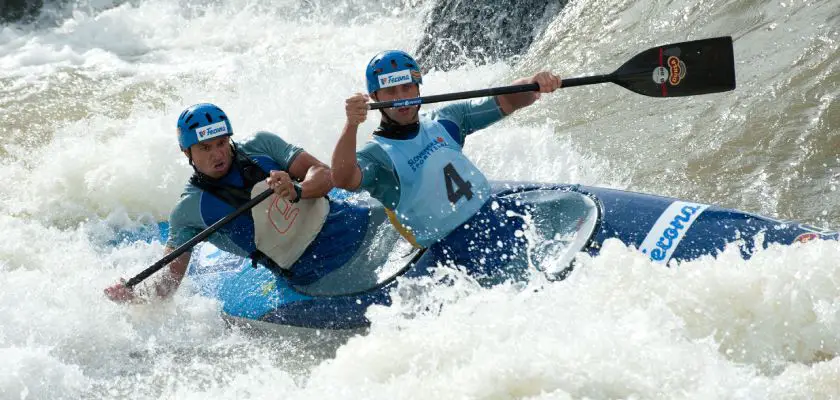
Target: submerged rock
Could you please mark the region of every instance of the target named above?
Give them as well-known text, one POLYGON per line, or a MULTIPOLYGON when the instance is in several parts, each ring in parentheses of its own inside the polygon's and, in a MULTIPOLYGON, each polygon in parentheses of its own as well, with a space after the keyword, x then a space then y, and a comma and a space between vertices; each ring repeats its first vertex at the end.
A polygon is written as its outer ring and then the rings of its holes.
POLYGON ((0 0, 0 23, 5 23, 30 20, 37 16, 43 5, 43 0, 0 0))

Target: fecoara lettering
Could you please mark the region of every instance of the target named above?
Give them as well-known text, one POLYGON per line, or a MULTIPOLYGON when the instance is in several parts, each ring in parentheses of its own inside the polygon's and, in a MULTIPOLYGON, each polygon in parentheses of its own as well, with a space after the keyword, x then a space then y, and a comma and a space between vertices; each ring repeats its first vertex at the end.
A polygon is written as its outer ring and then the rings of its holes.
POLYGON ((388 82, 389 84, 393 84, 408 80, 410 80, 410 77, 405 75, 400 75, 402 76, 389 76, 388 78, 388 82))
POLYGON ((681 232, 685 227, 684 223, 688 223, 697 211, 699 207, 685 206, 681 210, 681 214, 675 216, 669 224, 670 226, 664 230, 662 234, 656 242, 656 248, 651 251, 651 258, 659 261, 663 260, 673 245, 674 240, 678 238, 683 232, 681 232))

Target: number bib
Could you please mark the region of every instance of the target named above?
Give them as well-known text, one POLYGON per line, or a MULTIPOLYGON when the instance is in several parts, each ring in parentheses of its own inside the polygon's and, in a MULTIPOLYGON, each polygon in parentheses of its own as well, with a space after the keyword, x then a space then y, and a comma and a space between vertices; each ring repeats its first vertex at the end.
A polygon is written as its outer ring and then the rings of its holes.
POLYGON ((442 125, 430 119, 421 117, 419 132, 414 139, 396 140, 374 135, 373 140, 386 152, 393 163, 400 183, 400 200, 394 212, 397 220, 412 235, 409 239, 422 246, 427 246, 441 239, 470 218, 486 203, 490 195, 489 183, 481 171, 463 155, 461 146, 456 143, 442 125))

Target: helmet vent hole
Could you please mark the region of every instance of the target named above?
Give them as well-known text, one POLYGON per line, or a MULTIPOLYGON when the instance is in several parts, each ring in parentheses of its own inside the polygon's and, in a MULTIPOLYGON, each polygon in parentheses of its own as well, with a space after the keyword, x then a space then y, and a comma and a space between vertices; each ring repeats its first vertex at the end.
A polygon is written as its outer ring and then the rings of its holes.
POLYGON ((211 115, 209 113, 205 113, 205 116, 208 122, 213 122, 212 119, 211 115))
POLYGON ((398 68, 398 64, 397 64, 396 60, 391 60, 391 65, 394 69, 398 68))
POLYGON ((197 123, 194 123, 188 126, 188 129, 196 129, 199 125, 199 123, 195 122, 197 123))

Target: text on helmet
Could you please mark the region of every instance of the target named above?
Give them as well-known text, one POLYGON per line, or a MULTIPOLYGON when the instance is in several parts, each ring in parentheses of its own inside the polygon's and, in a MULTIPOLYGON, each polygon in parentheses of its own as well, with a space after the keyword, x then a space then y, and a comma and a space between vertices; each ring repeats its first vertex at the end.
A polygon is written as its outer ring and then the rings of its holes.
POLYGON ((411 70, 403 70, 387 74, 380 75, 378 78, 379 86, 380 89, 399 85, 412 82, 411 70))
POLYGON ((221 136, 227 135, 231 132, 228 131, 226 123, 224 121, 204 126, 196 129, 196 131, 198 141, 202 141, 221 136))

